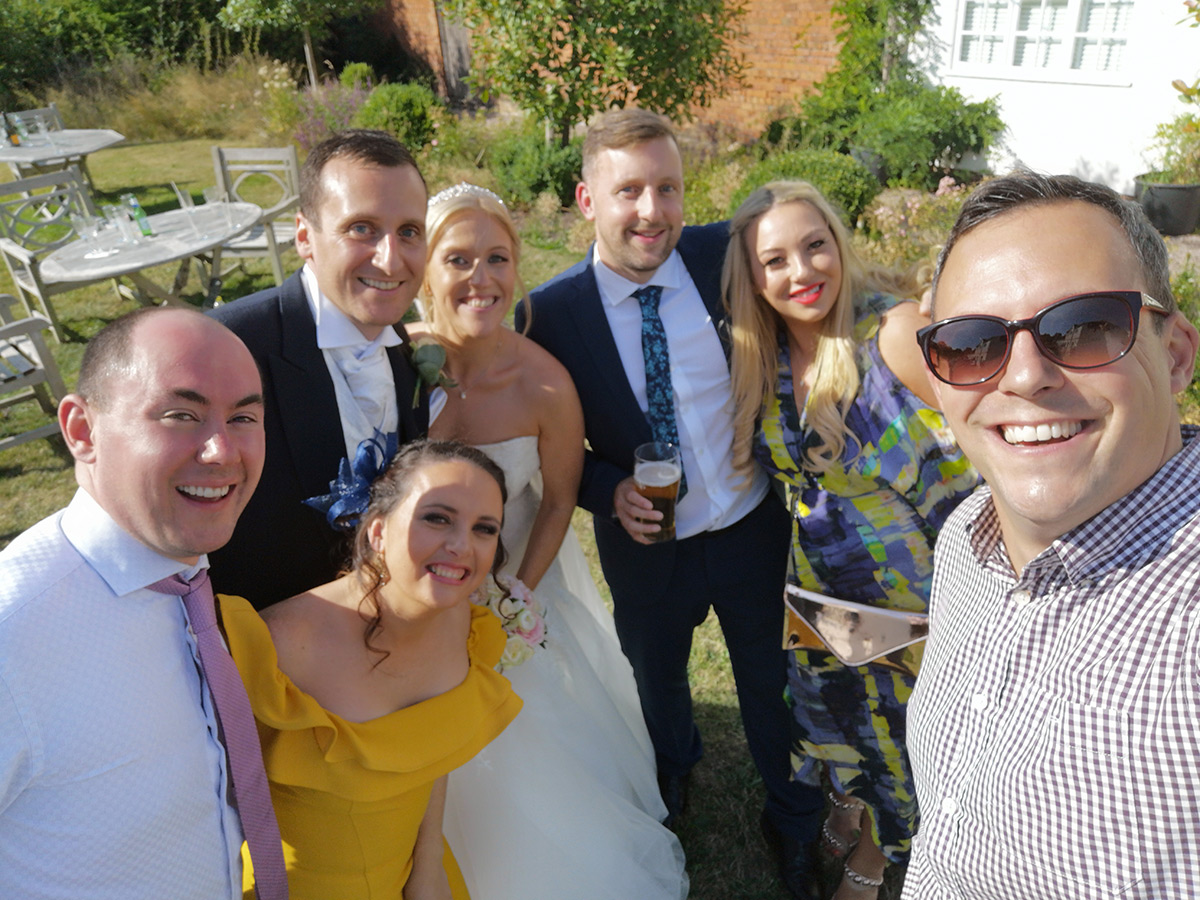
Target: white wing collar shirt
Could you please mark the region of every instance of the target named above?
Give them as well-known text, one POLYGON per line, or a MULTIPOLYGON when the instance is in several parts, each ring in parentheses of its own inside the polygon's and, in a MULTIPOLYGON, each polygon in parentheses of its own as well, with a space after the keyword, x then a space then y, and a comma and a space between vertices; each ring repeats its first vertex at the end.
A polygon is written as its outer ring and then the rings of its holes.
POLYGON ((318 347, 322 352, 333 383, 348 459, 353 460, 359 444, 379 432, 386 434, 397 431, 399 414, 392 368, 386 352, 388 348, 402 344, 403 340, 393 327, 385 327, 374 340, 367 340, 352 320, 320 291, 315 273, 307 263, 303 268, 301 278, 316 326, 318 347))
MULTIPOLYGON (((733 525, 759 505, 770 487, 766 475, 756 468, 750 486, 743 485, 732 464, 733 417, 729 366, 710 315, 678 251, 673 252, 647 283, 663 287, 658 311, 667 337, 675 411, 688 492, 676 507, 677 537, 684 538, 733 525)), ((608 268, 594 251, 593 262, 598 291, 628 382, 643 413, 648 410, 644 356, 642 350, 642 315, 638 301, 631 294, 643 286, 628 280, 608 268)))
POLYGON ((0 897, 48 900, 234 900, 241 897, 241 826, 227 799, 229 783, 212 702, 199 674, 198 652, 180 598, 150 590, 146 586, 185 568, 145 547, 121 529, 84 490, 78 490, 69 506, 20 535, 0 555, 0 897))
POLYGON ((1184 426, 1185 447, 1137 489, 1056 541, 1017 576, 1006 557, 990 493, 982 488, 954 512, 937 542, 929 642, 908 712, 908 742, 922 815, 904 890, 906 900, 947 898, 1180 900, 1200 896, 1200 442, 1197 428, 1184 426))

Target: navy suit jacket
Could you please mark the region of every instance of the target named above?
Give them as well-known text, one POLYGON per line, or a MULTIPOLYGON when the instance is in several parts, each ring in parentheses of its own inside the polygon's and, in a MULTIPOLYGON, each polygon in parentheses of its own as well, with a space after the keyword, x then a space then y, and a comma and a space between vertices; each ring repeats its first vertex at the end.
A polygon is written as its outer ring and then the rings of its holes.
MULTIPOLYGON (((609 326, 593 271, 591 251, 585 259, 531 292, 528 336, 551 352, 568 370, 576 386, 584 412, 586 437, 589 444, 579 494, 579 505, 593 512, 606 577, 612 585, 617 565, 646 565, 648 553, 661 560, 665 567, 673 562, 675 541, 646 547, 633 541, 612 517, 612 498, 618 483, 632 474, 634 451, 640 444, 654 440, 650 426, 631 389, 609 326), (605 548, 620 548, 620 552, 605 553, 605 548)), ((727 222, 683 228, 677 248, 702 298, 725 351, 729 353, 726 319, 721 301, 720 281, 725 251, 729 239, 727 222)), ((525 310, 520 307, 516 321, 517 329, 524 328, 525 310)))
MULTIPOLYGON (((349 538, 327 525, 323 514, 303 504, 305 498, 326 494, 346 451, 332 378, 316 341, 316 328, 298 271, 279 286, 233 301, 210 313, 237 334, 249 348, 262 374, 265 405, 266 457, 262 478, 227 545, 210 555, 213 585, 216 591, 242 595, 258 609, 333 579, 348 560, 349 538)), ((415 410, 412 401, 417 378, 401 345, 388 350, 397 390, 400 444, 422 437, 428 429, 428 406, 424 396, 415 410)))

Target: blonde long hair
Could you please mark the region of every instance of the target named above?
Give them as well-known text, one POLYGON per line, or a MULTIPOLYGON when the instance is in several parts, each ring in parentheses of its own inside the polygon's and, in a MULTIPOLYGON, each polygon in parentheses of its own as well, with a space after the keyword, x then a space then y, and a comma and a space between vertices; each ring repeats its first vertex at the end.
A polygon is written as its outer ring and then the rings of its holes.
POLYGON ((732 219, 722 278, 722 293, 731 328, 731 361, 734 420, 733 460, 736 470, 747 478, 753 469, 752 440, 760 414, 779 377, 778 336, 784 324, 777 312, 761 298, 755 286, 745 237, 748 229, 763 215, 780 204, 806 202, 820 214, 833 235, 841 263, 841 284, 833 306, 821 323, 815 356, 812 362, 813 387, 807 401, 807 424, 820 440, 806 452, 801 464, 805 470, 821 474, 839 462, 848 442, 845 412, 860 387, 853 336, 855 318, 854 299, 865 290, 881 290, 909 295, 916 287, 913 278, 864 264, 850 242, 850 235, 834 208, 812 184, 802 181, 775 181, 758 188, 741 204, 732 219))
MULTIPOLYGON (((467 212, 477 210, 486 214, 500 225, 511 241, 513 256, 512 262, 515 274, 515 296, 525 302, 527 292, 519 273, 521 250, 521 241, 515 225, 505 205, 499 196, 487 189, 473 184, 460 183, 442 191, 432 197, 429 203, 426 216, 427 274, 435 248, 453 222, 467 212)), ((424 305, 424 315, 430 325, 436 326, 437 316, 435 304, 426 274, 419 295, 424 305)))

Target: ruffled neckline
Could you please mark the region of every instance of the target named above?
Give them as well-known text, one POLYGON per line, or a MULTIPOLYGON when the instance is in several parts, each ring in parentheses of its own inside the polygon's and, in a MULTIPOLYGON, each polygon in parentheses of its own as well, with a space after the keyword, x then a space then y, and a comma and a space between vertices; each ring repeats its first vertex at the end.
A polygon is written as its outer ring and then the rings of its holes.
POLYGON ((271 754, 270 744, 293 735, 314 741, 325 764, 354 763, 369 770, 399 774, 416 774, 458 758, 468 759, 503 729, 522 705, 506 679, 495 671, 507 641, 499 621, 487 608, 472 606, 468 643, 469 670, 463 682, 445 693, 372 720, 354 723, 326 710, 310 695, 299 688, 279 668, 276 650, 265 622, 247 601, 239 597, 221 596, 219 601, 231 654, 243 677, 259 727, 279 734, 264 741, 264 755, 271 755, 269 771, 271 781, 296 784, 311 782, 311 766, 297 759, 297 771, 290 772, 289 753, 271 754))

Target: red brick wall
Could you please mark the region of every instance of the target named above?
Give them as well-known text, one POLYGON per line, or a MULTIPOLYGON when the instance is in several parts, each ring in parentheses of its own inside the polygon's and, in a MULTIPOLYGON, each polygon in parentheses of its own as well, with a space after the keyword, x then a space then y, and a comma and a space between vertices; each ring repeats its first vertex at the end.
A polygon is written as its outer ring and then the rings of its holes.
MULTIPOLYGON (((835 61, 838 48, 829 11, 830 0, 748 0, 743 26, 746 33, 739 46, 745 53, 747 68, 744 86, 705 109, 697 111, 699 122, 727 127, 739 138, 755 137, 766 123, 797 100, 811 84, 820 79, 835 61)), ((380 19, 394 30, 402 47, 422 58, 437 75, 440 93, 445 94, 446 86, 442 51, 433 0, 390 0, 380 19)))
POLYGON ((709 108, 697 111, 698 122, 728 126, 739 137, 756 137, 764 125, 800 98, 809 86, 820 79, 835 62, 838 48, 829 11, 830 0, 749 0, 743 26, 746 33, 738 48, 744 51, 747 67, 743 87, 716 101, 709 108))
POLYGON ((401 47, 409 54, 421 58, 436 75, 439 95, 446 96, 446 81, 438 21, 434 0, 389 0, 374 20, 382 27, 391 29, 401 47))

